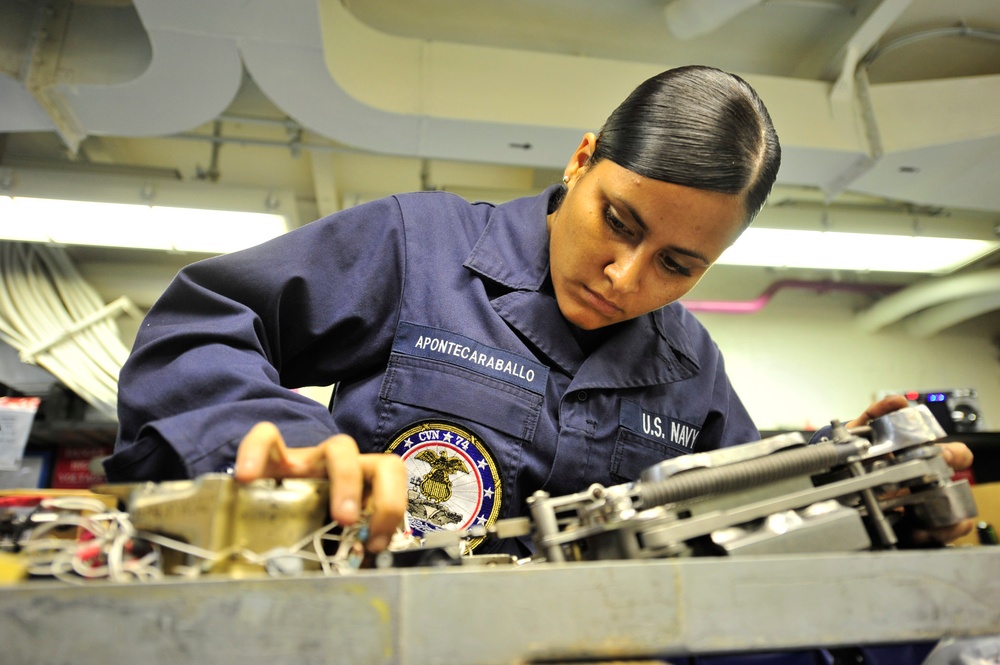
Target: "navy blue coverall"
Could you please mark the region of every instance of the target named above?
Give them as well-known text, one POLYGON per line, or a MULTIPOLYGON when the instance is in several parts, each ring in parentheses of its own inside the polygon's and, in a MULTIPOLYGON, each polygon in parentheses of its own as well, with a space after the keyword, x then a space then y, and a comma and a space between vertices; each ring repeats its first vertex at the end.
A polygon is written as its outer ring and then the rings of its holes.
POLYGON ((410 475, 409 514, 416 531, 450 525, 464 527, 525 514, 525 499, 540 488, 555 496, 636 479, 643 469, 672 456, 758 440, 758 432, 727 378, 721 353, 701 324, 678 303, 614 326, 600 345, 590 351, 560 313, 548 280, 549 251, 546 219, 554 187, 537 196, 498 205, 469 202, 447 193, 425 192, 388 197, 334 214, 251 249, 195 263, 182 270, 148 314, 120 376, 120 431, 114 454, 104 463, 110 481, 131 481, 192 477, 231 465, 241 438, 259 421, 275 422, 289 447, 315 445, 335 433, 351 434, 363 452, 391 451, 403 457, 410 475), (331 409, 295 392, 296 387, 338 385, 331 409))

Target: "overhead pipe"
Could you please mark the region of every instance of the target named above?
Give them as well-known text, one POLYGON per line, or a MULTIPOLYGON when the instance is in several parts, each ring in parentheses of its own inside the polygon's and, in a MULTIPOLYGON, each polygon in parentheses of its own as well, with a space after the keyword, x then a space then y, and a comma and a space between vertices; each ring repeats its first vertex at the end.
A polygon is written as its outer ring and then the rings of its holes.
POLYGON ((832 292, 847 292, 869 294, 886 294, 898 291, 902 288, 899 284, 858 283, 842 282, 831 280, 807 280, 783 279, 772 283, 756 299, 741 301, 713 300, 694 301, 684 300, 680 301, 688 311, 733 314, 748 314, 757 312, 764 308, 778 291, 789 288, 814 290, 819 293, 832 292))
POLYGON ((318 143, 305 143, 288 140, 260 139, 187 133, 171 134, 169 138, 194 141, 209 142, 216 144, 229 144, 252 147, 283 148, 293 152, 297 150, 304 150, 314 152, 356 154, 375 154, 367 150, 360 148, 327 145, 318 143))
POLYGON ((1000 292, 1000 267, 977 272, 937 278, 914 285, 882 299, 856 317, 857 324, 865 331, 874 332, 928 308, 958 300, 993 294, 1000 292))
POLYGON ((933 307, 912 316, 903 324, 908 333, 916 337, 930 337, 948 328, 986 313, 996 310, 1000 310, 1000 287, 996 292, 965 298, 933 307))
POLYGON ((872 49, 862 60, 862 65, 868 67, 879 57, 890 51, 909 44, 928 39, 944 37, 965 37, 1000 42, 1000 31, 970 28, 964 24, 959 26, 929 29, 905 35, 895 39, 884 45, 872 49))

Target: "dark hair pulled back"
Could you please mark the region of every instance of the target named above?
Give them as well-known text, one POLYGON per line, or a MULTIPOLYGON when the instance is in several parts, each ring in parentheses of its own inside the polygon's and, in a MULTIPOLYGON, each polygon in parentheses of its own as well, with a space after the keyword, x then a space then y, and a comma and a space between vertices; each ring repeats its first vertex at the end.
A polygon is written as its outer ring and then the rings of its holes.
POLYGON ((753 88, 740 77, 710 67, 688 66, 666 71, 641 83, 609 117, 600 131, 591 162, 607 159, 642 176, 689 187, 728 194, 742 194, 745 198, 748 225, 761 209, 775 180, 780 163, 780 145, 767 109, 753 88))

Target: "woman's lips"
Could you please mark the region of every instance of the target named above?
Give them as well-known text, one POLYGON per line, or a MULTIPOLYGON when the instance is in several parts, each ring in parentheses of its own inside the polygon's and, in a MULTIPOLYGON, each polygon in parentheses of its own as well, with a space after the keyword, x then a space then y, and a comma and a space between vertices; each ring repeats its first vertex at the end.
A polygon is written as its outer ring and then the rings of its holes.
POLYGON ((616 304, 593 291, 584 285, 582 289, 585 301, 591 308, 604 315, 610 317, 619 315, 623 310, 616 304))

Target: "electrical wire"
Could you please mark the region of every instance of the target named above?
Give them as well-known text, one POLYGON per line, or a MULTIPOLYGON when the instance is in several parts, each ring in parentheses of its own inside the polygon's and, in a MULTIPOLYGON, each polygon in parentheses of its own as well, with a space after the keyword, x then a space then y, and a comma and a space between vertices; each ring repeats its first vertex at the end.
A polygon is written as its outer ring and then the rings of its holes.
POLYGON ((903 46, 928 39, 951 36, 974 38, 983 40, 1000 42, 1000 31, 970 28, 965 25, 959 25, 925 30, 899 37, 881 46, 876 46, 864 57, 862 64, 867 67, 884 54, 903 46))
MULTIPOLYGON (((173 567, 169 574, 186 578, 196 578, 213 571, 220 562, 239 562, 259 567, 272 576, 296 575, 304 569, 302 565, 288 565, 293 559, 318 564, 325 576, 350 574, 360 568, 365 558, 364 543, 367 537, 366 523, 341 528, 337 522, 332 521, 304 536, 298 542, 258 553, 239 545, 216 551, 203 548, 160 534, 135 529, 127 512, 107 509, 101 501, 84 497, 44 498, 32 516, 32 525, 17 543, 26 561, 29 574, 55 578, 78 585, 93 580, 108 580, 121 583, 161 580, 166 577, 162 567, 165 550, 185 554, 188 564, 173 567)), ((412 535, 397 529, 390 543, 390 550, 408 549, 418 544, 412 535)))
POLYGON ((97 579, 108 579, 116 582, 147 581, 163 578, 159 565, 161 553, 159 547, 154 544, 148 545, 139 538, 126 513, 107 510, 102 502, 87 498, 68 497, 42 500, 40 507, 43 511, 33 515, 34 526, 19 544, 30 575, 55 577, 66 582, 75 583, 97 579))
MULTIPOLYGON (((106 417, 116 420, 118 374, 128 355, 128 350, 122 341, 115 322, 101 313, 106 307, 99 295, 82 277, 63 248, 40 244, 8 242, 0 242, 0 279, 4 288, 0 290, 0 338, 20 352, 24 361, 40 365, 106 417), (40 348, 38 352, 27 358, 24 352, 40 348)), ((124 306, 125 312, 134 313, 135 307, 124 306)))

